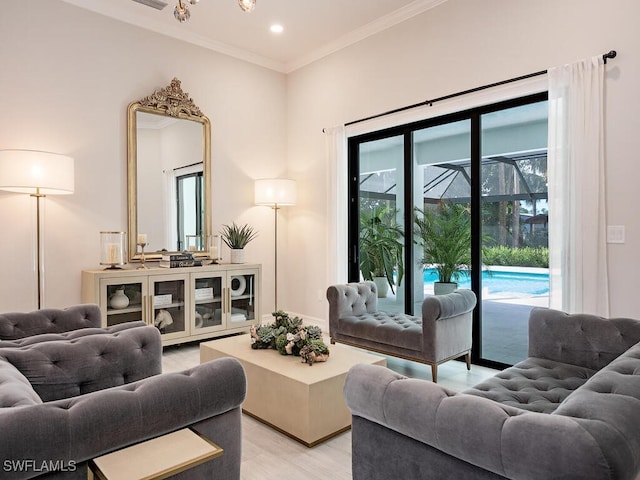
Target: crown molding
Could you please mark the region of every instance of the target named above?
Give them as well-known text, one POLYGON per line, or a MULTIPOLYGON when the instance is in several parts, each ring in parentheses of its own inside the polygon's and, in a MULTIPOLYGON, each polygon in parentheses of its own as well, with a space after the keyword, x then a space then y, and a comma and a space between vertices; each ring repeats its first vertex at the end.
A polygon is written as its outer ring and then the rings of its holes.
POLYGON ((448 0, 417 0, 399 9, 343 36, 308 54, 302 56, 294 61, 286 63, 284 72, 289 73, 358 42, 425 12, 447 1, 448 0))
POLYGON ((66 3, 139 27, 192 44, 232 57, 276 71, 285 73, 285 63, 246 51, 223 42, 215 41, 187 31, 178 23, 173 26, 168 26, 162 22, 155 21, 147 16, 129 12, 125 15, 114 3, 103 0, 61 0, 66 3))
POLYGON ((167 36, 181 40, 210 50, 282 73, 290 73, 318 60, 427 11, 447 1, 448 0, 417 0, 389 14, 367 24, 321 47, 290 62, 282 62, 235 47, 223 42, 215 41, 187 31, 178 24, 169 27, 164 23, 155 21, 147 16, 129 12, 125 13, 112 2, 104 0, 61 0, 69 4, 101 14, 105 16, 167 36))

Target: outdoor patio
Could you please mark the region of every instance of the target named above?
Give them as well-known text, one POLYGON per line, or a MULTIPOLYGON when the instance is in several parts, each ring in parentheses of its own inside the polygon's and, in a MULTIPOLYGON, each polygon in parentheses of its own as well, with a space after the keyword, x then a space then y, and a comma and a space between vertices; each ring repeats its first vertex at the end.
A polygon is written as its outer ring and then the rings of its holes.
MULTIPOLYGON (((534 296, 521 296, 505 297, 482 300, 482 350, 481 355, 483 359, 512 365, 527 358, 528 344, 528 320, 531 309, 535 307, 548 307, 549 295, 536 295, 534 296)), ((378 300, 378 310, 399 311, 394 297, 387 298, 378 300)), ((420 316, 421 302, 415 302, 414 309, 415 314, 420 316)))

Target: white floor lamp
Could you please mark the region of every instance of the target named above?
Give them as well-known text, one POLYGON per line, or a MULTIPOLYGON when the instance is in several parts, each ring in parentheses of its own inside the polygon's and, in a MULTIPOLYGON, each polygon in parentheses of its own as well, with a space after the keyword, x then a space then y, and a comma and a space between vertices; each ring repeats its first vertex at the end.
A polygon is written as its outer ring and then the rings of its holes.
POLYGON ((255 181, 255 204, 269 206, 274 209, 274 220, 275 218, 274 231, 275 239, 274 243, 275 257, 275 284, 274 282, 275 295, 274 310, 278 311, 278 208, 285 206, 292 206, 296 204, 296 184, 294 180, 286 179, 259 179, 255 181))
POLYGON ((12 192, 29 194, 36 199, 36 270, 38 290, 37 295, 37 309, 42 308, 44 292, 44 274, 43 253, 41 233, 42 225, 40 199, 48 195, 72 194, 74 190, 74 160, 70 157, 53 153, 28 150, 0 150, 0 189, 12 192))

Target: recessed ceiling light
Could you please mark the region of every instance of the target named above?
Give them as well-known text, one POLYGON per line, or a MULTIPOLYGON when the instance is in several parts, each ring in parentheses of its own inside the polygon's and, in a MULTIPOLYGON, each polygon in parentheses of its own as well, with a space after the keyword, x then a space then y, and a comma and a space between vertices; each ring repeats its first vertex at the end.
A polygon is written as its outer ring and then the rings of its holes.
POLYGON ((284 29, 282 25, 278 24, 273 24, 272 26, 271 24, 270 31, 273 33, 282 33, 284 29))

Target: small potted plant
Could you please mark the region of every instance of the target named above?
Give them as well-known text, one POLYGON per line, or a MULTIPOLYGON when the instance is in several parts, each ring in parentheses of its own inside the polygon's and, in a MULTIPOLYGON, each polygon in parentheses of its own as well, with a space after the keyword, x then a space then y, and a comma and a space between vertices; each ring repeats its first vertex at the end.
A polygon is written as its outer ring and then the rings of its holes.
POLYGON ((236 225, 234 221, 231 226, 227 225, 223 225, 221 236, 222 239, 231 250, 231 254, 230 263, 244 263, 244 249, 248 243, 256 237, 257 233, 251 226, 247 224, 240 226, 236 225))
POLYGON ((360 223, 360 257, 359 262, 362 275, 365 280, 370 280, 376 283, 379 298, 386 298, 390 286, 394 294, 394 275, 397 271, 397 284, 400 285, 404 274, 403 259, 403 250, 404 246, 401 240, 404 234, 401 228, 395 222, 395 210, 388 207, 377 207, 371 213, 361 212, 360 223))

